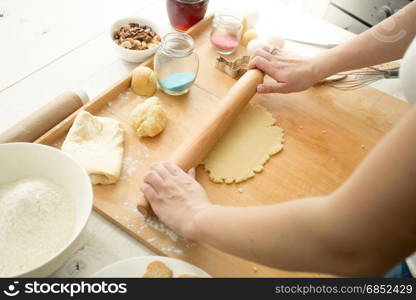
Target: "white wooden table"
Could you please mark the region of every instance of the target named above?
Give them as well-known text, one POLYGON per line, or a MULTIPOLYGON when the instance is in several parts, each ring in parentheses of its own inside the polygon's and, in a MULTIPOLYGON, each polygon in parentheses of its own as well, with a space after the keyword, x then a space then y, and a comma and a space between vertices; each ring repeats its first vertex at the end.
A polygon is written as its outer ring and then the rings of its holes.
MULTIPOLYGON (((128 74, 137 65, 121 61, 110 46, 108 27, 117 18, 134 15, 145 16, 169 29, 164 0, 116 0, 109 1, 91 0, 0 0, 0 132, 6 129, 65 90, 83 89, 91 99, 128 74)), ((149 255, 154 254, 150 250, 93 211, 80 244, 79 249, 54 275, 58 276, 73 277, 88 276, 105 266, 118 260, 134 256, 149 255)), ((260 32, 273 31, 287 37, 320 41, 328 43, 340 43, 354 35, 324 21, 287 7, 277 1, 269 0, 244 1, 227 0, 226 7, 239 7, 243 9, 256 9, 260 15, 258 27, 260 32)), ((399 98, 403 98, 397 80, 378 82, 377 87, 399 98)), ((286 48, 308 55, 323 50, 288 42, 286 48)), ((209 12, 225 5, 223 0, 210 0, 209 12)))

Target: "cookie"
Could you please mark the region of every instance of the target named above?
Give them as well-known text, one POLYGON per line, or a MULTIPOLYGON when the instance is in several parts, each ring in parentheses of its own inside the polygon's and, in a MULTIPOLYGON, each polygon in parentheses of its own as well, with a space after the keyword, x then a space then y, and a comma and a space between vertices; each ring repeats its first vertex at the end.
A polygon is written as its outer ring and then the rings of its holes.
POLYGON ((183 275, 179 275, 178 278, 199 278, 199 277, 195 275, 185 274, 181 274, 183 275))
POLYGON ((154 261, 147 266, 147 270, 143 276, 143 278, 172 278, 173 274, 172 270, 163 263, 159 261, 154 261))

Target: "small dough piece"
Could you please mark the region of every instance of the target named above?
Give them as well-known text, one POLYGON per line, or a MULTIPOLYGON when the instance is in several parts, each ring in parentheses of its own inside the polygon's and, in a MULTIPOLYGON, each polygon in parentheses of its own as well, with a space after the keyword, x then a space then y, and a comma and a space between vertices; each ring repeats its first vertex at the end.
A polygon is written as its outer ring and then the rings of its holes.
POLYGON ((138 104, 132 112, 130 116, 130 122, 131 126, 135 129, 139 137, 152 137, 158 135, 165 128, 166 124, 166 115, 161 105, 161 103, 158 97, 151 97, 146 100, 142 103, 138 104))
POLYGON ((243 28, 242 32, 244 33, 245 32, 249 29, 255 26, 255 22, 256 24, 259 18, 259 14, 257 10, 253 10, 251 7, 250 9, 245 11, 244 13, 243 22, 243 28))
POLYGON ((241 44, 244 46, 247 46, 249 42, 257 38, 258 38, 257 32, 253 29, 248 29, 243 35, 241 40, 241 44))
POLYGON ((163 263, 159 261, 154 261, 147 266, 147 270, 143 276, 143 278, 172 278, 173 274, 172 270, 163 263))
POLYGON ((268 34, 264 36, 264 41, 271 47, 275 47, 281 49, 283 48, 285 44, 285 39, 280 36, 273 33, 268 33, 268 34))
POLYGON ((274 125, 276 121, 270 113, 262 106, 249 104, 240 114, 225 134, 206 157, 202 163, 209 174, 210 179, 214 182, 219 183, 226 182, 224 183, 242 182, 254 176, 256 172, 262 171, 265 164, 271 155, 275 154, 282 150, 283 146, 283 130, 279 127, 274 125))
POLYGON ((124 147, 123 149, 124 138, 123 131, 118 121, 110 118, 102 117, 96 117, 85 111, 81 111, 77 116, 63 144, 61 150, 69 154, 85 168, 93 184, 111 184, 116 182, 119 178, 121 170, 124 147))
POLYGON ((135 68, 132 74, 131 89, 137 94, 141 96, 148 97, 153 96, 157 89, 157 84, 156 77, 153 70, 147 67, 143 66, 138 66, 140 67, 135 68))
POLYGON ((257 38, 252 40, 251 40, 246 47, 248 55, 251 56, 253 56, 256 51, 262 48, 267 46, 270 47, 263 39, 257 38))

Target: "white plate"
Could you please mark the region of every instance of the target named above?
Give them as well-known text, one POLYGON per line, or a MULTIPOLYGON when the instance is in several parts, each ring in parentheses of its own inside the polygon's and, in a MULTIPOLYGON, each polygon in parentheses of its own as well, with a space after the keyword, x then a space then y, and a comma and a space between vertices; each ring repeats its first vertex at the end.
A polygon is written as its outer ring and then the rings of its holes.
POLYGON ((147 267, 151 262, 158 261, 162 262, 168 266, 173 272, 173 277, 177 277, 184 274, 191 275, 204 278, 210 278, 211 276, 207 273, 201 269, 193 265, 183 261, 177 259, 161 256, 143 256, 141 257, 135 257, 123 260, 110 265, 105 267, 91 276, 91 277, 120 278, 141 278, 146 271, 147 267))

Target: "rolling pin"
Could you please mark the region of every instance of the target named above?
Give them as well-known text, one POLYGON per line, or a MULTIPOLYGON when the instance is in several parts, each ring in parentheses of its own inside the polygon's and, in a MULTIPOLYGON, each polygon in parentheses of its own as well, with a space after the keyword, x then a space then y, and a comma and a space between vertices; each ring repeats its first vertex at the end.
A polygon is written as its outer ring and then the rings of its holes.
MULTIPOLYGON (((238 115, 256 93, 257 85, 263 82, 264 74, 257 69, 253 69, 246 72, 232 87, 221 101, 217 110, 201 129, 191 138, 186 143, 182 145, 174 155, 172 161, 185 171, 197 166, 202 161, 223 135, 238 115)), ((152 214, 151 207, 143 195, 139 196, 138 210, 144 215, 152 214)))
POLYGON ((48 131, 89 101, 88 97, 84 92, 81 91, 77 92, 65 92, 55 98, 50 102, 45 105, 1 134, 0 135, 0 143, 23 142, 32 142, 48 131))

